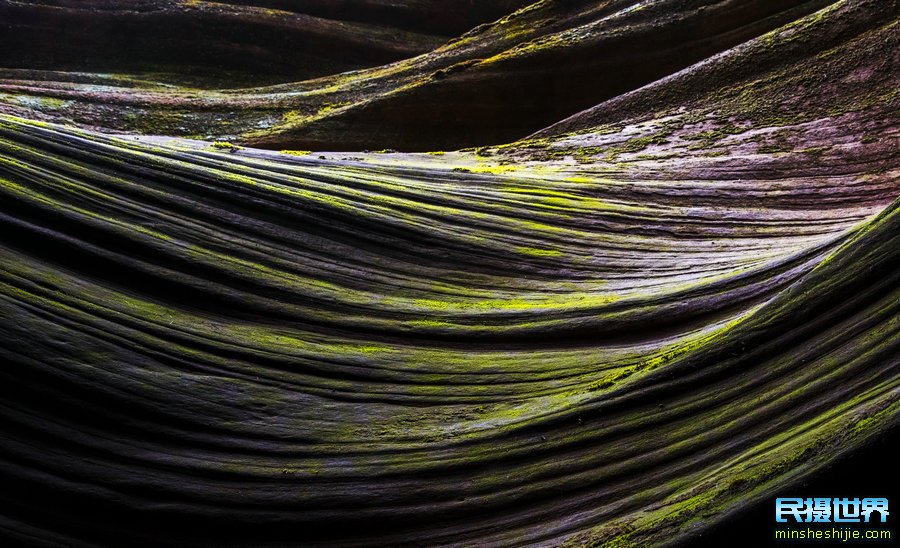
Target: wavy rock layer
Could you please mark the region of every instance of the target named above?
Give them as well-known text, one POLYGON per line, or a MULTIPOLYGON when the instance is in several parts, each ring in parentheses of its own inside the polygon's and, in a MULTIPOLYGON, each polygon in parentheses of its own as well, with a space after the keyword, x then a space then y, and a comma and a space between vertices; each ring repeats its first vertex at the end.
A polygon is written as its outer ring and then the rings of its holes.
POLYGON ((746 505, 811 474, 897 425, 900 414, 898 254, 900 250, 896 3, 890 2, 540 2, 425 55, 379 68, 271 88, 200 92, 125 78, 134 89, 99 74, 5 70, 0 121, 0 435, 0 534, 19 542, 46 545, 261 546, 302 545, 656 545, 684 541, 746 505), (195 132, 265 146, 362 146, 364 134, 383 145, 415 150, 438 142, 484 144, 540 131, 514 143, 446 153, 281 152, 185 139, 195 132), (503 91, 527 73, 551 87, 583 77, 586 90, 553 92, 547 112, 503 91), (395 126, 386 125, 384 112, 407 113, 395 126), (601 63, 618 76, 590 79, 601 63), (342 101, 307 116, 325 97, 342 101), (519 114, 527 121, 496 129, 519 114))
POLYGON ((0 3, 0 21, 5 22, 0 64, 8 68, 124 73, 144 79, 166 79, 190 85, 215 88, 233 81, 241 85, 288 82, 348 70, 374 66, 430 51, 451 37, 480 23, 490 21, 525 3, 521 0, 472 0, 465 9, 449 16, 438 1, 403 1, 353 0, 338 2, 323 0, 274 0, 217 2, 196 0, 5 0, 0 3))
MULTIPOLYGON (((262 88, 246 88, 246 80, 231 78, 229 89, 200 91, 148 80, 148 75, 66 74, 18 70, 0 72, 0 103, 9 111, 23 107, 43 114, 47 120, 70 120, 89 128, 216 139, 227 138, 255 147, 330 150, 392 149, 422 151, 497 144, 515 140, 604 101, 653 82, 711 56, 798 20, 809 22, 790 34, 784 47, 765 49, 779 60, 786 59, 777 52, 790 51, 789 60, 820 52, 897 17, 896 0, 828 1, 714 0, 612 1, 567 0, 537 2, 490 24, 482 25, 427 54, 383 66, 302 82, 262 88)), ((176 58, 184 74, 195 74, 194 48, 176 58)), ((354 59, 345 50, 326 43, 318 55, 354 59)), ((746 74, 726 74, 723 80, 711 80, 727 87, 746 74)), ((71 41, 50 42, 50 47, 69 50, 71 41)), ((371 51, 380 49, 379 34, 372 34, 371 51)), ((236 47, 230 40, 216 47, 236 47)), ((210 62, 223 63, 221 54, 210 62)), ((32 30, 23 29, 27 41, 32 30)))

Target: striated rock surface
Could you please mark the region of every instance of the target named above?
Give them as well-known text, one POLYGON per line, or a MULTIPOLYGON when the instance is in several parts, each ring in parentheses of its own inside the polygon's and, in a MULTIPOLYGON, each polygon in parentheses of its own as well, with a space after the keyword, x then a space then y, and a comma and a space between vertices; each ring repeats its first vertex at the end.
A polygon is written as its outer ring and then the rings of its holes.
POLYGON ((897 1, 609 1, 473 2, 463 15, 434 2, 106 2, 0 2, 0 142, 0 537, 16 543, 49 546, 263 546, 546 545, 651 546, 684 543, 743 508, 807 477, 896 427, 900 413, 899 166, 897 1), (159 38, 160 48, 108 57, 105 50, 159 38), (197 50, 234 51, 222 65, 197 50))

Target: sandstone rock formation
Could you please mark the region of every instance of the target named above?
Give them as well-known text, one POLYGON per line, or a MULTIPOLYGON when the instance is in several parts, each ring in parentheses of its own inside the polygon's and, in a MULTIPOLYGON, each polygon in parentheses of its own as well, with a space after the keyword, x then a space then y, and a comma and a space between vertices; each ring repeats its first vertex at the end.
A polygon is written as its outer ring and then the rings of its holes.
POLYGON ((812 474, 896 427, 900 413, 898 253, 900 246, 897 2, 893 0, 472 1, 463 15, 436 1, 252 2, 0 1, 0 472, 0 536, 20 543, 53 546, 149 546, 658 545, 685 542, 745 506, 812 474))

